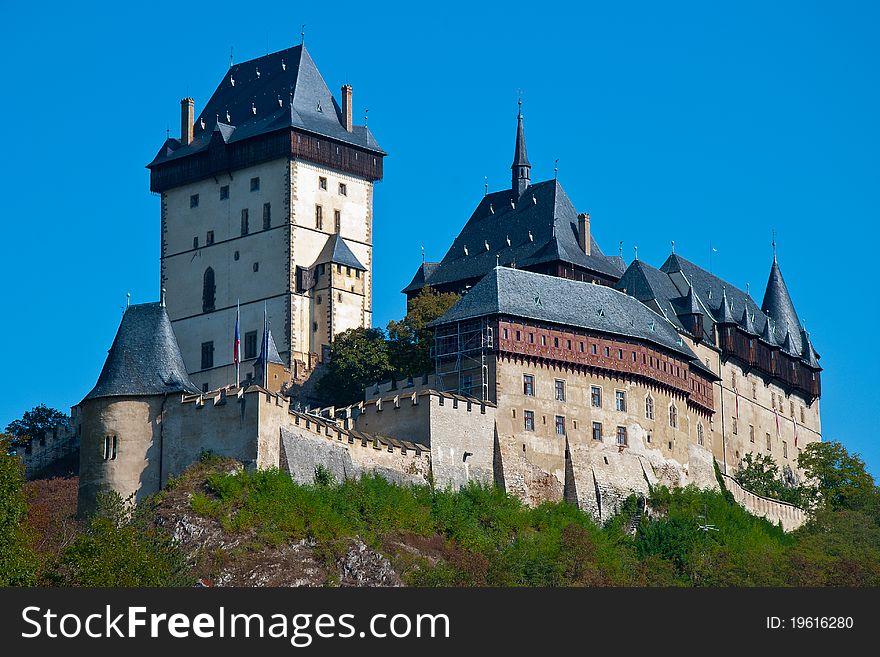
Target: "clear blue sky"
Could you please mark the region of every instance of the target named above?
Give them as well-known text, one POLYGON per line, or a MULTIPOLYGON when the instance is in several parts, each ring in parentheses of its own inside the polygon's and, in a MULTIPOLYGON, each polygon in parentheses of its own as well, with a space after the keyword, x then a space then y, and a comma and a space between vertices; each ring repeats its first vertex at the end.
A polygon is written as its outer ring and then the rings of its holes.
POLYGON ((591 212, 593 232, 605 252, 616 253, 620 239, 628 262, 637 244, 640 258, 659 267, 675 239, 677 252, 708 268, 710 241, 714 246, 713 271, 744 289, 747 283, 760 303, 771 262, 771 228, 778 232, 779 260, 800 317, 808 326, 824 367, 823 432, 863 455, 875 476, 880 475, 875 344, 878 333, 878 285, 872 260, 878 248, 878 117, 878 5, 870 2, 607 3, 433 3, 432 9, 374 3, 227 3, 220 0, 202 5, 155 1, 135 9, 119 3, 6 3, 0 34, 6 54, 0 108, 5 142, 0 174, 3 222, 2 266, 8 367, 0 409, 0 427, 40 401, 66 410, 93 386, 117 327, 127 291, 135 303, 158 299, 159 198, 149 192, 147 164, 162 144, 167 126, 176 134, 180 97, 192 95, 199 111, 227 68, 231 45, 237 62, 294 45, 305 22, 307 46, 332 90, 347 80, 354 86, 355 117, 369 107, 370 126, 390 157, 375 196, 375 323, 380 326, 404 313, 402 289, 419 263, 422 244, 429 259, 438 260, 480 199, 486 175, 493 190, 507 185, 513 150, 517 93, 522 92, 533 181, 552 177, 557 157, 560 179, 579 210, 591 212))

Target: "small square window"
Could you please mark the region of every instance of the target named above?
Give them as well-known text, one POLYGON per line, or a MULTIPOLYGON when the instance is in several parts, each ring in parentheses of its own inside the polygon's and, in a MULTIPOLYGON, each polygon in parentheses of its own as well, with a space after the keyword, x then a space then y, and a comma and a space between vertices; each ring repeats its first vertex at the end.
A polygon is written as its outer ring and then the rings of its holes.
POLYGON ((556 435, 562 436, 566 436, 566 424, 565 417, 557 415, 555 418, 555 429, 556 435))
POLYGON ((529 410, 525 410, 523 415, 524 421, 524 430, 532 432, 535 430, 535 423, 534 412, 529 410))
POLYGON ((529 374, 523 374, 523 394, 526 396, 534 396, 534 376, 529 374))
POLYGON ((237 261, 240 259, 240 252, 236 250, 234 253, 234 260, 237 261))
POLYGON ((625 412, 627 407, 626 404, 626 395, 625 391, 617 390, 615 392, 615 396, 616 410, 619 411, 625 412))
POLYGON ((207 231, 206 238, 206 245, 210 245, 214 243, 214 231, 207 231))
POLYGON ((617 429, 617 444, 622 446, 626 446, 628 444, 627 439, 627 431, 626 427, 618 426, 617 429))
POLYGON ((598 348, 597 344, 593 343, 592 345, 591 343, 591 351, 592 355, 597 355, 598 353, 598 348))
POLYGON ((259 262, 254 262, 253 265, 253 272, 258 272, 259 268, 259 262))
POLYGON ((319 177, 318 181, 320 190, 327 190, 327 178, 325 177, 319 177))
POLYGON ((225 185, 220 187, 219 194, 220 200, 227 200, 229 197, 229 185, 225 185))
POLYGON ((252 192, 260 190, 260 177, 254 177, 250 179, 250 191, 252 192))
POLYGON ((199 206, 199 194, 194 194, 190 196, 190 206, 191 208, 195 208, 199 206))
POLYGON ((591 406, 597 408, 601 408, 602 404, 602 391, 601 387, 597 386, 591 386, 591 406))
POLYGON ((555 380, 555 399, 558 401, 565 401, 565 380, 555 380))
POLYGON ((339 183, 339 195, 346 196, 347 196, 347 185, 344 183, 339 183))
POLYGON ((602 424, 599 422, 592 422, 592 436, 593 440, 598 441, 602 441, 602 424))

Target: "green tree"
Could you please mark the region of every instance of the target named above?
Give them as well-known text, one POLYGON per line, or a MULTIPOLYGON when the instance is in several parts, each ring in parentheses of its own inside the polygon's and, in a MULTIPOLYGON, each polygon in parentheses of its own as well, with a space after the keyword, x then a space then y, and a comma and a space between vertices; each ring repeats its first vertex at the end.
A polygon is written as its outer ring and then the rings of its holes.
POLYGON ((23 492, 24 475, 22 463, 16 457, 8 455, 8 439, 3 437, 0 441, 0 586, 31 585, 35 582, 37 562, 28 533, 23 524, 28 511, 23 492))
POLYGON ((877 507, 878 493, 872 477, 866 470, 864 461, 856 454, 850 454, 841 442, 811 442, 798 457, 798 466, 804 471, 809 486, 814 493, 813 497, 815 505, 835 510, 845 509, 854 510, 871 510, 877 507))
POLYGON ((357 328, 348 330, 336 336, 332 345, 330 361, 316 385, 315 393, 324 404, 346 405, 354 403, 363 398, 363 391, 367 385, 390 377, 392 373, 389 357, 389 349, 382 330, 373 328, 357 328))
POLYGON ((409 302, 406 316, 400 321, 390 321, 387 328, 389 339, 389 355, 391 364, 398 376, 404 377, 420 375, 432 369, 430 353, 433 342, 433 332, 427 325, 442 316, 460 299, 459 295, 452 293, 440 293, 427 286, 420 291, 419 295, 409 302))
POLYGON ((48 407, 44 404, 39 404, 30 411, 26 411, 20 419, 15 420, 7 425, 6 431, 12 438, 12 449, 31 440, 44 438, 47 433, 60 423, 67 419, 66 415, 56 409, 48 407))
POLYGON ((779 468, 771 456, 767 455, 746 453, 734 475, 734 479, 744 488, 756 494, 801 506, 804 501, 804 489, 800 486, 790 486, 785 483, 780 475, 779 468))

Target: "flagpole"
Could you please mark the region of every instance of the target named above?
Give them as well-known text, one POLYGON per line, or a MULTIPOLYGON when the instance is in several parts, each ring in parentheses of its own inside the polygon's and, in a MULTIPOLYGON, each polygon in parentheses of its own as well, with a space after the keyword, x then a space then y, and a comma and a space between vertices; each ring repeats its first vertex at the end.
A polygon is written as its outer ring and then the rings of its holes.
POLYGON ((235 380, 236 387, 240 387, 240 305, 240 298, 237 302, 237 307, 235 328, 234 345, 235 380))

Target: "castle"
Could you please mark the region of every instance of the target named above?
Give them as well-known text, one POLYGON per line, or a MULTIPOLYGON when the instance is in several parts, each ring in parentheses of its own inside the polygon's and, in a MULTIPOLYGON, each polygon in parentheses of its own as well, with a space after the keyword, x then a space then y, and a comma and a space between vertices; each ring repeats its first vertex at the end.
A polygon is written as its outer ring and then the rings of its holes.
MULTIPOLYGON (((446 314, 434 322, 433 370, 416 379, 378 383, 365 389, 364 401, 350 407, 302 410, 313 370, 328 358, 335 334, 372 323, 372 184, 381 179, 384 153, 367 127, 352 124, 352 86, 343 86, 338 104, 302 45, 230 67, 197 120, 192 98, 181 100, 181 138, 169 138, 149 165, 152 190, 161 193, 161 299, 127 308, 96 386, 74 410, 81 443, 80 510, 93 509, 97 493, 108 488, 138 500, 157 491, 206 451, 237 458, 253 468, 281 467, 298 481, 311 482, 319 465, 341 478, 375 471, 394 481, 458 488, 471 481, 497 484, 530 504, 566 499, 603 521, 632 493, 645 494, 654 484, 716 486, 715 465, 728 476, 747 453, 770 454, 789 478, 797 478, 796 457, 807 444, 821 439, 819 358, 797 315, 775 255, 761 306, 745 293, 673 252, 660 268, 604 254, 591 234, 591 216, 577 211, 558 180, 532 182, 521 109, 518 117, 510 187, 484 196, 440 263, 423 262, 403 292, 411 299, 426 286, 463 295, 446 314), (239 321, 244 338, 242 359, 232 357, 239 321)), ((767 514, 792 525, 794 510, 778 509, 767 514)))

